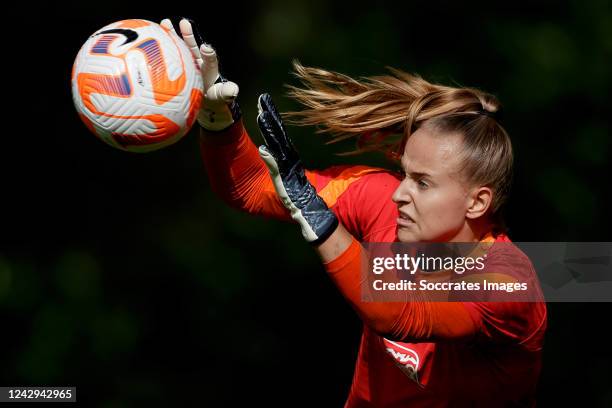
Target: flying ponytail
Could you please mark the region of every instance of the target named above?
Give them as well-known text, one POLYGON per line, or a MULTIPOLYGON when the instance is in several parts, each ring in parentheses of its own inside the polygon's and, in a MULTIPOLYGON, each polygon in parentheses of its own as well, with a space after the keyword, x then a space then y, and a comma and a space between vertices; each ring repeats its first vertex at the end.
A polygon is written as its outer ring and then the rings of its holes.
POLYGON ((294 60, 294 74, 303 86, 288 86, 290 96, 304 106, 304 110, 288 112, 283 115, 288 124, 317 126, 317 133, 328 134, 331 138, 328 144, 351 138, 356 139, 357 148, 345 154, 356 154, 371 151, 380 151, 393 160, 399 160, 408 137, 421 126, 431 127, 441 134, 459 133, 463 136, 462 165, 461 171, 469 183, 488 186, 494 190, 494 197, 490 208, 491 218, 498 231, 505 231, 501 210, 507 198, 512 178, 513 156, 511 141, 506 131, 499 123, 498 116, 501 106, 496 97, 474 88, 448 86, 430 83, 421 77, 395 68, 388 67, 390 74, 355 79, 343 74, 318 68, 306 67, 294 60))

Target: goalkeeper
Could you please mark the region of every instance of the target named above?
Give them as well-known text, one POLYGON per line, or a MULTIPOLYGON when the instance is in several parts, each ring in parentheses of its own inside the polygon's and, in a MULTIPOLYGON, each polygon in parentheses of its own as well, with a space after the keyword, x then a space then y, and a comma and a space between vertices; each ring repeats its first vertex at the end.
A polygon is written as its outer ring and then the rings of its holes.
POLYGON ((236 100, 238 87, 219 76, 215 51, 207 45, 198 46, 191 24, 186 19, 180 22, 181 34, 201 66, 205 87, 204 106, 197 119, 202 128, 201 150, 212 188, 226 203, 243 211, 272 218, 296 221, 321 257, 331 279, 364 322, 362 338, 346 407, 464 406, 534 406, 535 390, 541 367, 541 354, 546 321, 545 303, 473 302, 437 303, 413 301, 381 303, 360 301, 359 261, 363 251, 359 242, 487 242, 492 245, 487 263, 530 273, 530 261, 513 245, 494 245, 509 241, 500 211, 507 197, 512 168, 512 147, 508 136, 495 117, 500 105, 494 97, 475 89, 440 86, 396 69, 389 75, 357 80, 334 72, 294 65, 305 88, 293 88, 291 94, 307 108, 292 115, 295 123, 320 126, 329 132, 357 138, 359 151, 381 151, 401 163, 402 174, 366 166, 337 166, 321 171, 304 170, 269 95, 260 95, 258 123, 267 145, 256 149, 244 128, 236 100), (390 143, 389 134, 404 134, 399 143, 390 143))

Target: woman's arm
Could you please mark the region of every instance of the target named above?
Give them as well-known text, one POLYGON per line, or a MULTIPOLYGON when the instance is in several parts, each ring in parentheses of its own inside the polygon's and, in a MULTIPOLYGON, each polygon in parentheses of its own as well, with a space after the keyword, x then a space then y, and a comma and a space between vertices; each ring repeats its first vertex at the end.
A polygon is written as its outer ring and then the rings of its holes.
MULTIPOLYGON (((284 220, 290 220, 290 215, 278 198, 266 167, 242 123, 240 110, 237 99, 239 89, 237 84, 222 77, 219 72, 217 55, 214 49, 203 43, 196 26, 193 21, 182 19, 179 24, 180 33, 201 71, 204 88, 202 106, 196 117, 201 129, 200 148, 202 157, 213 191, 230 206, 249 213, 284 220)), ((353 198, 344 193, 351 188, 361 191, 367 182, 362 177, 369 173, 379 173, 383 170, 364 166, 338 166, 322 171, 305 171, 306 176, 321 197, 353 233, 359 236, 367 235, 370 231, 370 220, 353 211, 353 198)), ((167 31, 174 32, 173 24, 169 19, 165 19, 160 23, 167 31)))
MULTIPOLYGON (((291 220, 290 214, 278 197, 268 170, 241 119, 225 130, 220 132, 201 130, 200 151, 212 191, 231 207, 252 214, 286 221, 291 220)), ((373 226, 371 221, 376 215, 380 202, 378 198, 381 194, 390 196, 394 188, 389 181, 396 181, 390 174, 382 169, 365 166, 337 166, 322 170, 305 170, 305 176, 327 205, 354 235, 362 237, 368 234, 373 226), (387 186, 380 186, 372 180, 385 179, 387 186)))
POLYGON ((361 244, 340 224, 330 236, 316 248, 331 279, 365 324, 382 336, 390 340, 417 342, 426 341, 462 340, 472 338, 478 329, 473 317, 463 303, 455 302, 429 302, 416 296, 410 292, 406 292, 405 302, 390 302, 362 301, 363 285, 369 284, 364 280, 363 265, 367 263, 367 255, 361 244))
POLYGON ((212 190, 227 204, 237 209, 253 214, 284 220, 290 220, 289 214, 278 198, 273 186, 267 169, 260 157, 241 120, 222 132, 207 132, 202 128, 200 142, 200 151, 212 190))
MULTIPOLYGON (((241 111, 236 99, 239 91, 238 85, 222 77, 219 72, 217 54, 211 46, 204 43, 194 22, 183 18, 179 23, 181 37, 190 50, 201 72, 204 91, 201 107, 197 115, 197 121, 201 130, 201 151, 213 190, 230 205, 245 211, 277 218, 288 218, 287 212, 279 202, 269 181, 265 167, 259 158, 257 150, 246 133, 241 118, 241 111)), ((168 32, 175 32, 172 22, 167 18, 160 23, 168 32)))

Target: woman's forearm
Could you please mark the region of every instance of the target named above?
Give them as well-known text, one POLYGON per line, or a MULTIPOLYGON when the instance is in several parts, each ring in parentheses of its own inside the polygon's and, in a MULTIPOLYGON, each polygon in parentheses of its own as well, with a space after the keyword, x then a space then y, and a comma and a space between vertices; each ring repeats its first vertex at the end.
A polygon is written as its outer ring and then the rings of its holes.
POLYGON ((431 302, 406 292, 406 299, 402 302, 366 301, 362 300, 363 290, 371 283, 369 279, 373 277, 362 269, 368 264, 367 253, 360 243, 340 224, 331 236, 316 248, 332 281, 368 327, 390 340, 411 341, 456 340, 471 337, 477 329, 468 311, 461 302, 431 302))
POLYGON ((261 215, 272 218, 289 220, 289 214, 278 198, 270 179, 267 169, 259 156, 257 148, 250 138, 241 120, 222 132, 213 132, 201 131, 200 148, 202 159, 207 172, 211 188, 224 202, 237 209, 256 215, 261 215))
POLYGON ((346 230, 342 224, 339 224, 335 231, 330 236, 327 240, 317 246, 316 250, 324 263, 328 263, 337 258, 348 249, 352 242, 353 238, 351 234, 346 230))

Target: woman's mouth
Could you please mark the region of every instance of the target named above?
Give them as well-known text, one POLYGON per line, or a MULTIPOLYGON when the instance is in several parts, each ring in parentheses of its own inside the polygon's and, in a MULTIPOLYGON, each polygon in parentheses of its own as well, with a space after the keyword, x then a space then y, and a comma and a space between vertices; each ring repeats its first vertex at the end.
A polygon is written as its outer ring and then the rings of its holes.
POLYGON ((397 218, 397 224, 402 227, 410 227, 415 225, 415 223, 413 219, 405 213, 400 212, 399 214, 399 218, 397 218))

